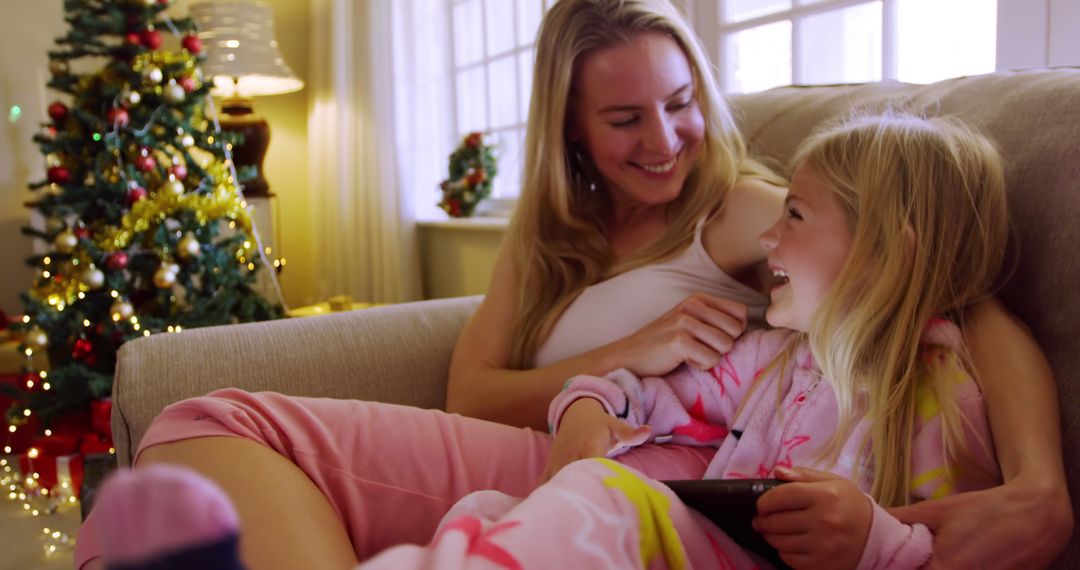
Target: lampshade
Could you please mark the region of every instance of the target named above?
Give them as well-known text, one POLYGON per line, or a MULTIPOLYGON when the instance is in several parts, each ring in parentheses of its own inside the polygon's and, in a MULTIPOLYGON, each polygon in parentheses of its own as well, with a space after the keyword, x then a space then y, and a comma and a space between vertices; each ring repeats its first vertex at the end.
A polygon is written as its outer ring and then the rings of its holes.
POLYGON ((304 84, 292 71, 281 56, 274 33, 272 10, 266 4, 248 1, 195 4, 191 8, 191 14, 200 28, 198 36, 205 46, 207 57, 201 66, 206 75, 213 78, 215 95, 230 97, 246 97, 287 93, 302 89, 304 84))

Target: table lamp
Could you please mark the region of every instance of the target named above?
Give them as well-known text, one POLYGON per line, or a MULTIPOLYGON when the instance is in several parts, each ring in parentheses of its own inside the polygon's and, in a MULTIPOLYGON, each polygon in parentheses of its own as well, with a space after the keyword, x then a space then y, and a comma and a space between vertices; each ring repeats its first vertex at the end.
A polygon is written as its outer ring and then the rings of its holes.
POLYGON ((222 99, 222 114, 220 121, 223 131, 240 134, 244 139, 233 147, 233 161, 239 170, 253 165, 257 170, 257 177, 244 182, 245 196, 265 196, 269 194, 269 186, 263 174, 263 161, 271 138, 267 121, 254 115, 252 97, 293 92, 303 88, 304 84, 293 72, 281 56, 274 33, 272 9, 263 3, 247 1, 196 4, 191 7, 191 14, 199 27, 198 37, 203 43, 207 57, 201 66, 205 76, 212 79, 214 86, 212 93, 222 99))

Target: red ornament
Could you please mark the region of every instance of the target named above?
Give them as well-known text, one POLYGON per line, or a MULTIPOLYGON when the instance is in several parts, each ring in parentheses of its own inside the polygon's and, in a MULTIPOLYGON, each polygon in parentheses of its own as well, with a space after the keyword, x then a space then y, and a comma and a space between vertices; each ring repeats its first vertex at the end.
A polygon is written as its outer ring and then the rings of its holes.
POLYGON ((451 198, 449 201, 449 210, 448 214, 452 217, 456 217, 460 216, 461 212, 461 204, 459 200, 455 198, 451 198))
POLYGON ((61 166, 56 166, 48 169, 47 172, 47 178, 50 183, 57 184, 64 184, 70 181, 71 176, 69 171, 65 168, 61 166))
POLYGON ((126 202, 129 208, 130 207, 147 196, 147 190, 139 186, 129 187, 126 197, 126 202))
MULTIPOLYGON (((129 259, 127 254, 124 252, 116 252, 111 254, 107 257, 106 264, 107 267, 112 270, 121 270, 127 267, 129 259)), ((143 190, 144 195, 145 197, 145 190, 143 190)))
POLYGON ((141 46, 141 40, 139 34, 132 32, 125 35, 125 43, 130 46, 141 46))
POLYGON ((50 118, 57 124, 62 123, 69 117, 69 110, 66 105, 58 101, 56 101, 49 105, 47 112, 50 118))
POLYGON ((181 164, 179 164, 171 168, 170 172, 174 176, 179 180, 185 180, 188 174, 187 167, 181 164))
POLYGON ((108 123, 119 126, 121 128, 126 127, 129 122, 129 115, 128 111, 122 108, 113 108, 108 111, 106 118, 108 123))
POLYGON ((475 170, 465 178, 468 185, 474 187, 486 180, 486 173, 484 169, 480 168, 475 170))
POLYGON ((77 360, 85 360, 93 354, 94 346, 88 339, 77 339, 73 346, 72 353, 72 357, 77 360))
POLYGON ((162 46, 162 38, 159 31, 148 28, 141 31, 139 35, 142 45, 151 50, 156 50, 162 46))
POLYGON ((464 141, 466 146, 471 147, 475 147, 479 146, 482 141, 482 133, 478 132, 473 132, 468 135, 464 141))
POLYGON ((135 165, 137 169, 143 172, 148 172, 153 170, 156 166, 156 160, 148 154, 139 156, 135 161, 135 165))
POLYGON ((196 81, 193 77, 187 76, 180 79, 179 83, 184 90, 188 93, 193 92, 196 88, 196 81))
POLYGON ((202 41, 195 35, 186 35, 181 41, 182 47, 192 54, 197 56, 202 50, 202 41))
POLYGON ((75 236, 80 239, 86 239, 90 237, 90 231, 87 227, 83 226, 77 226, 73 231, 75 236))

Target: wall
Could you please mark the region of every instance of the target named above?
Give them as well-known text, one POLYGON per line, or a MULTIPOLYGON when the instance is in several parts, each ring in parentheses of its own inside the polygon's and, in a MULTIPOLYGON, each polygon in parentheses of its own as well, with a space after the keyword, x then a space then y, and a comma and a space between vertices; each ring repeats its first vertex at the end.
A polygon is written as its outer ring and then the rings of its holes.
MULTIPOLYGON (((0 150, 0 244, 0 267, 4 277, 0 281, 0 309, 11 315, 22 311, 17 295, 30 287, 32 274, 22 261, 32 253, 32 241, 21 235, 20 228, 30 223, 30 210, 22 205, 33 196, 26 188, 28 181, 42 179, 44 171, 44 159, 31 139, 46 116, 46 106, 58 97, 44 86, 49 78, 46 52, 54 47, 53 39, 66 31, 61 0, 4 2, 4 17, 0 27, 8 49, 0 50, 0 150), (14 104, 22 109, 21 119, 11 121, 8 114, 14 104)), ((278 246, 275 254, 288 258, 287 268, 282 275, 285 299, 292 306, 307 304, 316 300, 314 274, 310 269, 313 256, 311 235, 313 224, 308 200, 307 121, 307 90, 298 93, 262 98, 256 101, 256 110, 269 121, 274 134, 266 161, 266 175, 277 198, 278 215, 273 240, 278 246)), ((308 0, 262 0, 274 9, 277 35, 283 56, 297 74, 306 81, 308 68, 310 16, 308 0)), ((183 15, 196 0, 178 0, 169 13, 183 15)))
POLYGON ((483 294, 487 291, 497 252, 505 233, 508 220, 475 218, 467 220, 450 220, 439 222, 420 222, 418 230, 418 235, 421 257, 423 295, 424 299, 443 298, 483 294))

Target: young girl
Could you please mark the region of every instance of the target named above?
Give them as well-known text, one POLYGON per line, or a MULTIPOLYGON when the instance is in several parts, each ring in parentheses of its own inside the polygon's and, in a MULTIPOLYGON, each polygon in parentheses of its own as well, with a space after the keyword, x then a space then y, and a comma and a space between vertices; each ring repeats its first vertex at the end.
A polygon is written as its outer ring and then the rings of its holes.
MULTIPOLYGON (((701 567, 748 568, 763 564, 704 518, 682 505, 666 487, 612 461, 581 461, 559 471, 563 463, 581 457, 613 455, 646 441, 718 446, 705 477, 740 478, 778 476, 795 481, 763 495, 755 525, 792 567, 919 567, 930 558, 932 538, 926 527, 903 525, 882 508, 993 485, 998 478, 980 392, 969 374, 958 328, 947 319, 961 319, 963 308, 989 293, 1001 263, 1007 232, 1003 174, 998 156, 988 140, 946 120, 887 115, 858 118, 811 138, 799 153, 784 216, 760 237, 778 281, 766 319, 778 329, 745 334, 719 365, 705 372, 686 366, 665 377, 640 378, 622 369, 603 377, 576 376, 551 404, 549 418, 557 437, 549 469, 559 474, 522 501, 493 491, 470 494, 453 507, 429 546, 396 546, 361 566, 365 568, 456 567, 701 567), (863 549, 847 559, 822 560, 814 532, 828 524, 846 528, 862 537, 863 549), (817 467, 828 474, 793 467, 817 467)), ((228 512, 228 503, 187 474, 145 468, 104 488, 99 508, 106 519, 126 516, 127 524, 102 525, 109 564, 145 561, 167 549, 146 541, 139 518, 171 518, 171 509, 191 513, 193 504, 207 505, 203 513, 228 512), (154 507, 134 507, 143 488, 160 488, 166 479, 174 490, 154 507)), ((234 561, 234 518, 228 513, 211 521, 189 523, 202 532, 179 553, 234 561)), ((178 554, 174 525, 170 557, 178 554)))

